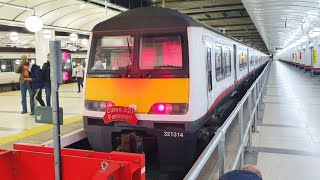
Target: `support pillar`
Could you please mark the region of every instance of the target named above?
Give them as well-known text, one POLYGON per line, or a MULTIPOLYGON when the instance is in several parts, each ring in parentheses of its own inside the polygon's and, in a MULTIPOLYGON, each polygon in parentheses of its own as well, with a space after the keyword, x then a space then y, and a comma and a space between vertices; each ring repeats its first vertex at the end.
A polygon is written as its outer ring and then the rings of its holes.
POLYGON ((36 60, 36 64, 42 67, 42 66, 47 60, 47 54, 48 54, 50 50, 49 49, 49 41, 54 40, 55 40, 55 31, 51 30, 46 30, 44 29, 40 31, 35 33, 35 44, 36 60), (51 36, 52 35, 50 39, 46 39, 43 35, 44 30, 45 31, 47 32, 47 31, 51 32, 51 36))

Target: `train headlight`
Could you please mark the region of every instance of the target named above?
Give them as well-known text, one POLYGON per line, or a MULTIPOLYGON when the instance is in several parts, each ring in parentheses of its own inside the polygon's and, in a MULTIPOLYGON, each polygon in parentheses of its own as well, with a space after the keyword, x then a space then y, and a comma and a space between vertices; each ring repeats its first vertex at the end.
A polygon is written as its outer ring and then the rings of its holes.
POLYGON ((157 103, 153 105, 152 106, 149 111, 149 114, 164 114, 179 115, 186 114, 188 110, 188 104, 184 103, 157 103))
POLYGON ((116 105, 112 102, 108 101, 97 101, 89 100, 85 100, 85 108, 90 111, 98 111, 105 112, 107 106, 108 107, 112 107, 116 105))
POLYGON ((106 107, 106 103, 104 102, 100 102, 100 109, 105 109, 106 107))

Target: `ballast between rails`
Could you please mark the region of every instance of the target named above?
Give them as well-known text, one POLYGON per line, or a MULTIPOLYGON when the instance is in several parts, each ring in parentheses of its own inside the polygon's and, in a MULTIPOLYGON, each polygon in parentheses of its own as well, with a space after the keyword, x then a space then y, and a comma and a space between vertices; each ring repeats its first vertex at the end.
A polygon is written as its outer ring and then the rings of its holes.
POLYGON ((240 141, 241 143, 238 149, 235 160, 232 166, 232 170, 237 169, 240 159, 240 166, 244 165, 244 148, 248 142, 251 147, 251 133, 250 128, 251 126, 255 132, 256 130, 257 122, 257 118, 259 118, 259 112, 261 109, 262 98, 262 94, 266 84, 271 64, 271 60, 269 62, 261 74, 252 85, 236 107, 229 116, 225 122, 217 131, 215 135, 195 163, 187 174, 184 179, 187 180, 192 180, 196 179, 199 175, 212 154, 218 145, 218 151, 219 175, 224 174, 224 170, 225 148, 225 135, 227 130, 231 124, 235 119, 236 115, 239 114, 240 132, 240 141), (243 108, 244 104, 248 99, 249 105, 249 115, 250 119, 246 128, 243 133, 243 108), (251 107, 251 99, 253 93, 255 101, 255 105, 253 109, 251 107))

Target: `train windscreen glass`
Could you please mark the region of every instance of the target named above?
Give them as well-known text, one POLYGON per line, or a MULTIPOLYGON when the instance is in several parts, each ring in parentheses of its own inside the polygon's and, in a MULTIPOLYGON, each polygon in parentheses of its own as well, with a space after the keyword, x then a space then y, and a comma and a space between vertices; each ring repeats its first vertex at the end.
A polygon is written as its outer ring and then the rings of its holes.
POLYGON ((127 67, 132 64, 133 59, 134 45, 134 38, 130 36, 112 36, 108 37, 103 37, 97 40, 95 56, 94 63, 92 67, 91 66, 91 71, 98 71, 105 70, 109 71, 126 70, 127 67))
POLYGON ((166 68, 182 69, 182 46, 181 39, 180 35, 167 35, 165 36, 150 36, 142 37, 140 41, 140 51, 139 68, 142 69, 147 69, 166 68))

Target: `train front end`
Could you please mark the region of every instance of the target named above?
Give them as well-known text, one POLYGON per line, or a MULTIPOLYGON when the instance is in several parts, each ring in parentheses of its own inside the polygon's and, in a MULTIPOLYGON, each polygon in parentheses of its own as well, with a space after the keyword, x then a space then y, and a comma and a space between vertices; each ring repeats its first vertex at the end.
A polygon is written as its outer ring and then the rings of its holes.
POLYGON ((108 152, 119 149, 122 144, 121 139, 122 135, 133 133, 139 137, 142 137, 143 152, 151 152, 152 156, 158 160, 161 169, 165 171, 170 170, 175 171, 177 167, 183 167, 192 161, 195 148, 196 140, 195 133, 186 131, 186 123, 189 119, 189 77, 187 36, 186 29, 169 29, 166 31, 152 31, 120 32, 116 33, 112 32, 93 32, 91 42, 85 86, 84 119, 84 125, 90 144, 94 150, 108 152), (126 117, 110 111, 116 111, 118 107, 133 110, 134 114, 137 119, 137 122, 130 122, 126 117))

